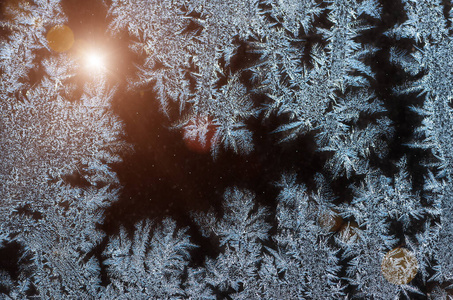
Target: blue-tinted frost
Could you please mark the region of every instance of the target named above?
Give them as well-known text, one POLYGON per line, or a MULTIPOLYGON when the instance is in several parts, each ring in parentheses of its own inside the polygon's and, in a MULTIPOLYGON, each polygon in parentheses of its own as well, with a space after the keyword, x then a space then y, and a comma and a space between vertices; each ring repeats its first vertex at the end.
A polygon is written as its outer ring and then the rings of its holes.
MULTIPOLYGON (((431 299, 449 299, 453 281, 453 113, 452 108, 453 54, 452 14, 450 1, 400 0, 406 15, 372 44, 361 37, 378 24, 385 27, 380 1, 372 0, 278 0, 173 0, 112 0, 108 5, 108 30, 113 36, 127 32, 130 50, 137 56, 135 75, 127 79, 127 94, 152 87, 159 104, 176 129, 182 129, 185 139, 198 139, 216 158, 224 151, 253 155, 258 137, 256 117, 277 143, 271 147, 299 146, 300 137, 314 138, 314 149, 304 149, 324 164, 316 173, 303 168, 307 161, 291 161, 295 172, 278 169, 280 180, 272 185, 276 196, 259 186, 254 191, 234 186, 250 186, 249 182, 238 182, 224 192, 221 209, 192 213, 194 226, 190 232, 200 231, 202 241, 214 249, 207 255, 191 242, 188 232, 171 219, 139 221, 131 233, 121 226, 118 234, 107 237, 99 228, 104 219, 104 209, 116 201, 121 190, 119 179, 110 166, 132 147, 122 140, 123 125, 110 106, 121 85, 113 86, 104 75, 74 79, 80 71, 79 60, 70 54, 56 53, 49 48, 45 36, 50 27, 68 22, 59 0, 33 0, 2 6, 4 36, 0 40, 0 251, 18 244, 17 270, 13 272, 0 265, 0 298, 10 299, 274 299, 412 299, 416 293, 431 299), (389 282, 382 276, 381 263, 387 253, 397 247, 406 247, 418 261, 417 276, 412 283, 397 285, 389 282), (395 151, 400 142, 390 118, 395 116, 393 102, 403 95, 418 104, 410 108, 422 121, 408 120, 409 125, 418 124, 405 146, 413 149, 407 157, 395 151), (370 64, 379 50, 380 64, 386 59, 409 76, 392 91, 395 98, 381 99, 385 92, 375 90, 379 80, 370 64), (393 44, 389 49, 378 48, 383 40, 393 44), (413 181, 418 168, 427 171, 413 181), (400 40, 414 45, 400 49, 400 40), (428 154, 419 160, 418 151, 428 154), (192 253, 203 256, 194 261, 192 253), (327 227, 326 219, 335 222, 327 227)), ((276 169, 264 164, 261 170, 276 169)))
POLYGON ((451 84, 453 78, 452 65, 450 58, 453 48, 453 39, 450 30, 447 26, 448 22, 444 14, 444 4, 440 1, 403 1, 408 20, 389 31, 388 34, 397 38, 410 38, 422 43, 409 54, 396 49, 391 52, 391 60, 409 73, 418 75, 416 79, 397 88, 395 92, 405 94, 415 92, 423 99, 423 104, 412 109, 423 118, 421 124, 415 131, 416 137, 410 147, 428 150, 432 155, 423 162, 429 169, 429 176, 426 180, 425 189, 433 206, 432 211, 440 214, 440 223, 436 220, 439 226, 438 230, 429 230, 434 235, 426 237, 436 250, 433 254, 437 264, 433 267, 436 272, 432 278, 441 282, 453 279, 453 257, 450 252, 453 239, 452 217, 453 209, 450 199, 452 195, 453 185, 452 173, 453 161, 452 151, 453 147, 452 138, 453 111, 451 106, 453 94, 451 84))

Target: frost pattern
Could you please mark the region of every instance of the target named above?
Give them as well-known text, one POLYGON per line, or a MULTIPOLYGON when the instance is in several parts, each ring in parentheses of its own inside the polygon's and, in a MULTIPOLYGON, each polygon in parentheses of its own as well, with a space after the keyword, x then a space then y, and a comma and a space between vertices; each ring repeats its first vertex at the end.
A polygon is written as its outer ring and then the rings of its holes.
POLYGON ((45 38, 46 28, 67 21, 59 4, 60 0, 55 0, 51 1, 47 0, 36 0, 34 5, 24 1, 17 1, 16 7, 4 5, 4 10, 5 20, 0 21, 1 26, 12 31, 8 37, 0 42, 0 68, 2 72, 0 84, 1 89, 4 96, 13 94, 21 90, 25 87, 25 83, 29 70, 36 66, 34 50, 40 49, 48 46, 45 38))
POLYGON ((203 295, 202 299, 215 299, 215 295, 219 293, 226 294, 233 299, 289 299, 305 297, 311 299, 336 299, 343 295, 340 280, 337 276, 339 269, 336 251, 327 244, 327 236, 321 227, 317 225, 317 211, 329 206, 328 200, 319 198, 317 202, 310 203, 305 187, 295 183, 295 175, 286 175, 278 185, 282 190, 279 196, 277 211, 278 232, 275 238, 276 248, 264 247, 263 243, 269 239, 270 224, 266 221, 268 214, 266 209, 254 203, 254 195, 247 190, 229 189, 224 193, 224 215, 218 218, 214 212, 196 216, 197 223, 201 226, 204 235, 218 238, 222 251, 215 259, 207 259, 203 268, 190 269, 188 290, 191 294, 191 299, 198 299, 199 295, 203 295))
POLYGON ((139 67, 138 78, 131 81, 131 86, 145 85, 152 81, 163 109, 169 115, 169 103, 174 102, 178 104, 181 117, 174 125, 178 128, 186 126, 194 119, 209 117, 218 130, 210 142, 212 154, 216 157, 221 146, 239 153, 249 153, 253 150, 252 135, 245 122, 252 117, 256 117, 258 112, 251 101, 248 89, 239 81, 241 73, 234 73, 221 66, 221 60, 227 67, 238 46, 235 38, 246 39, 261 28, 261 20, 258 8, 258 1, 232 1, 228 3, 221 1, 205 1, 199 0, 183 5, 182 1, 143 1, 135 2, 113 1, 109 13, 113 18, 110 29, 114 32, 125 30, 137 40, 131 47, 136 52, 146 57, 143 66, 139 67), (188 29, 190 24, 196 24, 196 31, 188 29), (140 14, 136 15, 139 7, 140 14))
MULTIPOLYGON (((398 247, 398 241, 390 228, 391 221, 398 222, 403 228, 403 232, 407 232, 408 228, 413 225, 425 215, 426 211, 422 205, 418 193, 411 192, 412 188, 411 181, 406 170, 406 161, 404 157, 398 164, 400 171, 393 179, 384 176, 377 171, 369 174, 359 186, 353 186, 354 197, 350 205, 345 205, 341 209, 343 217, 352 217, 358 224, 359 229, 357 243, 343 243, 344 251, 343 258, 350 260, 347 270, 347 277, 351 284, 357 288, 357 296, 376 299, 399 299, 402 294, 409 300, 411 296, 408 292, 421 294, 418 288, 406 284, 396 285, 387 281, 383 276, 381 268, 382 261, 387 253, 398 247)), ((427 260, 420 252, 416 259, 427 260)))
POLYGON ((133 238, 129 238, 125 229, 121 228, 119 236, 111 238, 103 254, 108 258, 103 262, 107 267, 112 283, 106 288, 104 299, 175 299, 183 297, 185 293, 182 288, 182 280, 189 261, 189 251, 195 246, 189 242, 189 237, 184 230, 176 230, 176 223, 170 219, 165 219, 158 226, 154 227, 151 236, 152 223, 148 220, 137 224, 133 238))
MULTIPOLYGON (((353 174, 362 174, 366 172, 370 151, 385 157, 386 149, 385 140, 392 135, 391 122, 384 117, 362 129, 357 124, 366 116, 378 116, 386 110, 374 94, 369 92, 370 80, 374 75, 370 67, 364 63, 364 59, 370 56, 377 50, 372 47, 355 42, 361 32, 369 28, 362 20, 365 16, 379 18, 380 8, 376 1, 328 1, 324 8, 310 1, 299 1, 301 6, 305 5, 311 9, 301 9, 310 20, 321 12, 326 12, 329 20, 332 24, 330 28, 317 28, 316 33, 321 35, 326 44, 316 43, 309 50, 309 56, 305 57, 305 42, 296 35, 290 35, 279 26, 267 28, 256 42, 252 42, 253 51, 261 55, 259 64, 253 67, 254 79, 260 92, 265 93, 272 100, 265 108, 267 116, 274 113, 289 120, 284 124, 278 127, 275 132, 282 134, 282 141, 290 141, 311 131, 319 132, 317 141, 321 151, 332 151, 334 155, 328 165, 335 177, 345 174, 348 178, 353 174), (356 146, 351 140, 358 141, 356 146)), ((293 12, 295 4, 289 5, 281 1, 271 1, 272 9, 270 15, 280 17, 285 9, 289 14, 284 16, 282 26, 288 30, 286 22, 291 22, 288 16, 293 12)), ((306 29, 311 23, 306 21, 300 21, 306 29)), ((292 25, 292 31, 298 29, 292 25)))
MULTIPOLYGON (((2 184, 0 190, 1 197, 0 224, 2 232, 8 232, 15 240, 26 246, 27 251, 33 255, 34 284, 42 297, 55 297, 60 298, 80 296, 80 286, 86 286, 87 294, 96 294, 98 271, 97 263, 91 258, 84 264, 80 263, 81 253, 88 253, 104 236, 96 228, 96 223, 102 223, 103 217, 100 210, 116 199, 116 190, 108 186, 116 182, 116 176, 105 163, 120 162, 119 156, 112 154, 124 147, 118 139, 122 126, 117 119, 107 112, 106 100, 101 93, 98 97, 105 103, 99 102, 93 107, 94 97, 90 98, 89 103, 82 98, 79 103, 72 103, 60 98, 58 85, 52 79, 45 77, 41 83, 28 90, 25 97, 20 101, 16 99, 1 102, 1 112, 3 116, 1 140, 2 149, 1 174, 2 184), (68 176, 80 176, 89 184, 86 188, 72 187, 66 180, 68 176), (97 185, 108 183, 105 187, 98 189, 97 185)), ((102 91, 103 83, 98 83, 96 88, 102 91)))
POLYGON ((313 0, 305 0, 296 2, 289 0, 278 1, 274 0, 268 0, 263 2, 272 8, 265 12, 269 12, 271 16, 280 21, 283 27, 290 32, 296 37, 299 35, 300 29, 304 29, 304 32, 308 32, 312 29, 315 16, 320 15, 323 10, 320 5, 320 4, 313 0))
POLYGON ((1 298, 20 299, 35 297, 42 299, 88 299, 101 291, 99 262, 90 252, 105 236, 96 226, 103 222, 103 209, 117 199, 117 177, 108 164, 122 161, 118 153, 131 147, 120 140, 123 124, 110 111, 110 102, 113 90, 101 76, 86 85, 81 99, 75 99, 74 88, 70 81, 77 69, 77 62, 63 54, 48 54, 44 28, 66 21, 58 1, 17 1, 17 6, 7 8, 6 13, 10 19, 1 23, 12 32, 2 43, 0 61, 1 76, 0 103, 0 145, 1 149, 0 170, 0 231, 6 242, 19 244, 23 250, 18 278, 2 271, 2 283, 1 298), (32 68, 42 67, 42 75, 33 82, 28 77, 32 68), (41 50, 40 59, 36 59, 36 50, 41 50), (70 178, 79 178, 80 184, 70 178))
MULTIPOLYGON (((273 134, 288 144, 305 135, 314 135, 318 151, 326 154, 325 170, 302 183, 294 172, 285 172, 274 186, 279 192, 271 207, 261 204, 260 192, 234 187, 225 190, 222 209, 191 213, 197 228, 216 251, 195 263, 191 255, 198 247, 191 242, 187 228, 181 229, 173 219, 139 221, 132 233, 121 227, 118 234, 108 237, 98 228, 104 219, 104 209, 117 199, 121 184, 109 165, 121 162, 121 154, 132 149, 121 139, 123 124, 112 112, 111 102, 119 87, 110 86, 106 77, 98 75, 80 86, 74 78, 80 67, 70 55, 53 53, 45 39, 46 29, 67 22, 58 0, 14 1, 2 7, 5 19, 0 22, 6 34, 0 43, 0 251, 15 243, 20 247, 16 273, 0 268, 0 297, 7 299, 358 299, 410 299, 415 296, 449 300, 453 281, 453 213, 452 98, 453 66, 449 59, 453 50, 451 2, 401 0, 407 18, 384 34, 396 44, 389 52, 389 62, 403 69, 412 79, 394 89, 394 93, 423 100, 419 106, 411 108, 423 119, 409 146, 431 154, 421 162, 426 169, 422 190, 414 189, 408 159, 404 156, 387 170, 382 170, 373 158, 387 159, 387 142, 394 138, 389 112, 373 91, 376 76, 366 61, 380 50, 360 39, 383 15, 378 0, 289 1, 285 0, 192 1, 112 0, 109 4, 109 33, 126 32, 138 62, 136 75, 128 81, 129 91, 153 86, 163 111, 188 140, 196 140, 217 158, 222 150, 249 155, 254 149, 254 133, 249 125, 254 117, 266 122, 277 119, 273 134), (417 263, 417 277, 408 284, 393 284, 383 277, 383 259, 401 246, 417 263), (413 40, 413 50, 399 49, 398 40, 413 40), (332 188, 343 180, 348 183, 340 194, 332 188), (242 51, 255 58, 241 62, 242 51)), ((402 258, 391 262, 396 269, 402 258)))
MULTIPOLYGON (((317 194, 310 194, 305 186, 297 183, 295 174, 285 174, 277 185, 281 190, 278 199, 277 213, 278 233, 274 238, 278 247, 276 251, 271 251, 278 274, 284 274, 282 281, 287 285, 281 298, 290 299, 303 297, 309 299, 338 299, 344 296, 343 289, 338 275, 340 268, 336 250, 329 245, 328 236, 319 223, 320 214, 332 206, 330 193, 321 186, 317 194)), ((274 292, 271 287, 275 284, 270 283, 270 287, 267 291, 267 296, 271 296, 274 292)))
POLYGON ((423 117, 422 125, 416 129, 417 136, 411 147, 426 149, 433 155, 423 163, 430 169, 430 176, 425 186, 425 190, 431 194, 430 200, 434 210, 440 213, 440 221, 438 230, 432 230, 438 242, 433 243, 433 236, 428 240, 436 250, 434 254, 437 264, 434 268, 436 272, 433 278, 441 282, 453 280, 453 257, 451 253, 451 246, 453 238, 452 218, 453 208, 450 200, 453 189, 452 171, 453 164, 452 149, 453 149, 451 128, 453 123, 453 113, 451 105, 452 97, 451 84, 453 76, 450 60, 447 59, 453 50, 453 40, 444 15, 444 7, 442 1, 403 1, 408 20, 389 31, 388 35, 393 35, 398 39, 402 37, 409 38, 422 43, 409 54, 396 48, 392 52, 392 60, 410 74, 419 75, 417 79, 407 83, 397 89, 396 93, 408 93, 417 92, 424 101, 420 107, 413 107, 414 111, 423 117))
POLYGON ((233 299, 258 299, 260 291, 256 285, 258 281, 258 269, 260 264, 263 247, 262 242, 268 239, 270 225, 266 222, 267 210, 255 204, 253 195, 250 191, 233 188, 226 191, 224 195, 224 215, 218 219, 213 212, 203 215, 196 215, 196 221, 201 227, 203 234, 207 236, 214 235, 219 241, 219 245, 223 250, 216 259, 207 259, 203 268, 189 270, 189 292, 192 299, 198 299, 200 294, 206 299, 214 299, 217 292, 230 294, 233 299))

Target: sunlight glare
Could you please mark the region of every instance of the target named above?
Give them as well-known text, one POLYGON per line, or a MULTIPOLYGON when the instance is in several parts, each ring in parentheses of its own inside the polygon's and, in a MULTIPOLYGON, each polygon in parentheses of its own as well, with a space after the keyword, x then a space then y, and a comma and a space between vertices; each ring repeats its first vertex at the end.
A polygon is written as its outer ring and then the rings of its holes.
POLYGON ((100 70, 104 67, 104 63, 103 58, 99 53, 95 52, 90 52, 89 54, 88 52, 86 59, 86 63, 88 68, 96 70, 100 70))

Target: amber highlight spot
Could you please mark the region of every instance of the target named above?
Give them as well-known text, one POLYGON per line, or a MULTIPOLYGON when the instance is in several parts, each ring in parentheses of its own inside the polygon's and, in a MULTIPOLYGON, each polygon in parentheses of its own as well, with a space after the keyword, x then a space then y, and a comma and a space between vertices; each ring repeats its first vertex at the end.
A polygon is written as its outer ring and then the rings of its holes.
POLYGON ((339 235, 340 239, 345 243, 354 243, 359 240, 359 230, 360 230, 357 223, 353 221, 349 221, 340 228, 339 235))
POLYGON ((410 251, 404 248, 397 248, 392 250, 387 253, 382 261, 381 266, 381 271, 386 280, 394 284, 398 285, 407 284, 414 279, 418 271, 418 262, 414 254, 410 251))
POLYGON ((331 210, 327 210, 323 212, 322 212, 318 218, 318 222, 321 227, 325 230, 329 232, 334 232, 338 231, 341 227, 343 220, 337 213, 337 212, 331 210))
POLYGON ((217 129, 211 118, 206 116, 202 117, 197 117, 189 121, 184 128, 183 132, 184 136, 183 137, 185 144, 187 148, 194 152, 201 153, 201 154, 206 153, 210 151, 212 145, 212 141, 217 129))
POLYGON ((57 52, 64 52, 68 50, 73 46, 74 42, 74 36, 72 30, 68 26, 64 25, 56 25, 49 30, 46 37, 49 47, 53 50, 57 52))

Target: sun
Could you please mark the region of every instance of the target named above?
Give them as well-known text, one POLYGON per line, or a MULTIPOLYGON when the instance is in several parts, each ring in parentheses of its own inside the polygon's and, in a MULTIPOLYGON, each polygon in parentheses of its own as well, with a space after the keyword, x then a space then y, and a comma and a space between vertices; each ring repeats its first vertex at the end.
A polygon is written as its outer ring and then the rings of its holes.
POLYGON ((92 70, 99 71, 105 68, 104 60, 103 56, 98 52, 94 51, 89 51, 91 52, 86 53, 86 67, 92 70))

